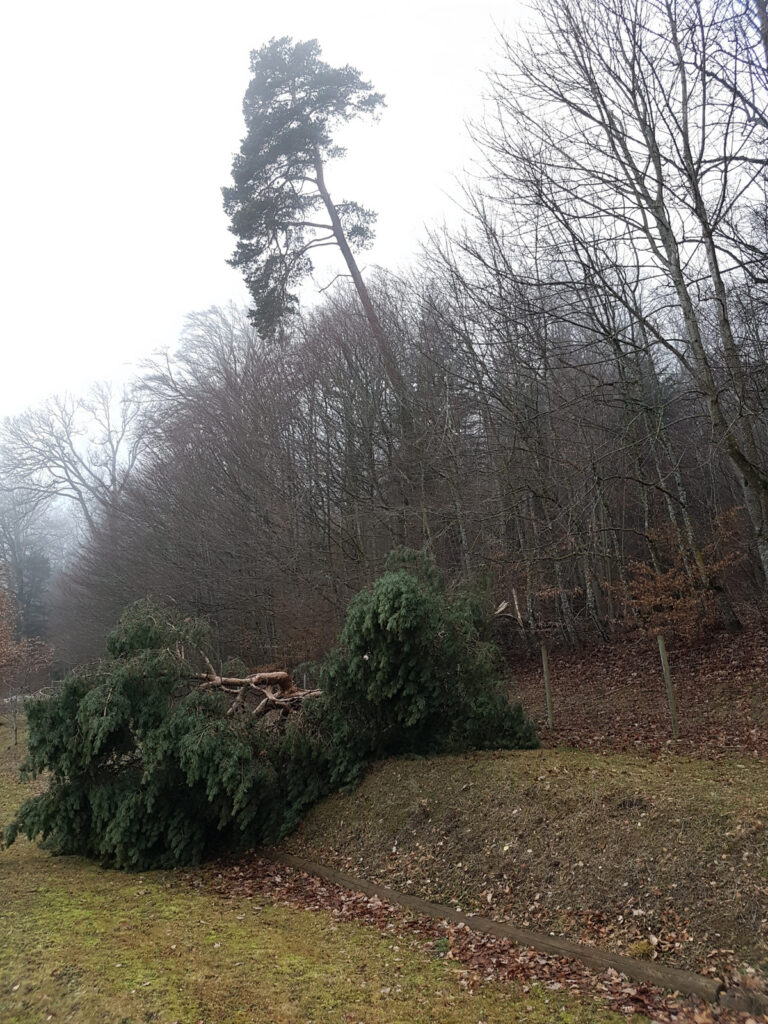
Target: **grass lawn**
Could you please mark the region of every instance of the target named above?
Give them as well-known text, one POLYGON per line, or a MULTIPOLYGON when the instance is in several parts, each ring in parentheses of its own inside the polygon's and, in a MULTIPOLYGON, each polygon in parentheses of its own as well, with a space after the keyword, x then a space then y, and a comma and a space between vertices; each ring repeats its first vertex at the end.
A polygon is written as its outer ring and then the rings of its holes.
MULTIPOLYGON (((52 856, 22 839, 0 853, 0 924, 3 940, 0 950, 0 1024, 37 1024, 44 1021, 122 1024, 180 1024, 252 1022, 258 1024, 442 1022, 497 1024, 504 1022, 618 1024, 620 1016, 561 994, 534 988, 526 994, 510 985, 478 983, 471 994, 452 963, 432 956, 412 939, 384 936, 373 928, 335 921, 329 913, 258 904, 251 900, 227 900, 189 885, 183 874, 162 872, 133 875, 104 870, 80 858, 52 856)), ((0 727, 0 821, 5 822, 31 789, 18 783, 17 772, 22 748, 12 748, 9 728, 0 727)))

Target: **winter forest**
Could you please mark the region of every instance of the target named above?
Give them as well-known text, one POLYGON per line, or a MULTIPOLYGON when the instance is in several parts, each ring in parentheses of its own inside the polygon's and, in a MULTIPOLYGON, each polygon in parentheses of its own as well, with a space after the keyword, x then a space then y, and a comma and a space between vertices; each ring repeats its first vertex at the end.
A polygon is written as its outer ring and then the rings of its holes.
MULTIPOLYGON (((382 8, 293 0, 278 12, 254 3, 107 5, 75 0, 47 19, 65 36, 97 22, 99 47, 73 50, 45 25, 68 67, 46 83, 95 82, 102 66, 109 123, 88 119, 41 175, 24 146, 24 232, 9 246, 20 269, 8 315, 24 309, 23 279, 58 269, 83 325, 66 358, 80 361, 91 326, 102 327, 97 280, 120 283, 112 343, 132 372, 24 405, 9 383, 0 428, 0 1021, 328 1024, 623 1024, 768 1024, 768 0, 508 0, 519 24, 495 28, 477 114, 450 147, 471 154, 441 219, 427 220, 410 263, 376 262, 412 198, 441 192, 442 155, 419 111, 441 118, 465 69, 446 60, 442 17, 468 60, 475 4, 394 1, 382 8), (211 188, 223 249, 207 234, 202 165, 218 148, 218 77, 254 25, 243 52, 242 121, 211 188), (71 268, 38 246, 55 196, 65 194, 67 145, 89 170, 87 201, 50 225, 97 223, 101 248, 72 239, 71 268), (163 110, 135 153, 154 189, 129 206, 131 121, 148 128, 139 95, 163 110), (131 351, 130 304, 140 307, 149 339, 175 302, 184 286, 164 348, 131 351), (103 182, 84 145, 107 126, 126 175, 103 182), (367 153, 368 181, 353 152, 407 125, 402 100, 422 137, 367 153), (428 38, 419 74, 434 73, 439 103, 414 95, 407 58, 428 38), (398 166, 409 184, 366 198, 398 166), (352 19, 363 55, 339 55, 352 19), (141 55, 155 53, 170 91, 154 90, 157 72, 141 55), (118 253, 133 216, 139 247, 118 253), (115 106, 130 62, 127 115, 115 106), (240 292, 212 290, 218 267, 240 292), (263 31, 279 12, 288 35, 263 31)), ((5 370, 68 381, 41 332, 65 349, 72 318, 49 293, 44 313, 5 370)), ((44 87, 45 115, 62 99, 44 87)))
POLYGON ((375 213, 333 191, 346 122, 368 119, 371 133, 385 101, 360 67, 331 68, 317 43, 278 38, 253 53, 242 144, 222 193, 234 236, 232 261, 245 275, 253 305, 191 312, 177 349, 147 365, 124 391, 104 384, 81 396, 61 395, 2 422, 0 433, 0 536, 5 650, 49 651, 56 673, 99 655, 105 634, 127 604, 147 595, 210 621, 219 658, 294 665, 321 657, 337 636, 350 597, 377 577, 394 548, 425 550, 450 579, 469 584, 498 613, 498 639, 511 660, 547 645, 573 649, 657 626, 689 639, 704 629, 733 628, 762 614, 768 576, 768 14, 764 0, 539 0, 527 33, 502 41, 503 53, 488 70, 486 116, 469 127, 477 156, 464 184, 462 226, 431 230, 410 272, 361 271, 358 260, 375 231, 375 213), (319 299, 308 297, 304 283, 320 250, 337 276, 319 299))

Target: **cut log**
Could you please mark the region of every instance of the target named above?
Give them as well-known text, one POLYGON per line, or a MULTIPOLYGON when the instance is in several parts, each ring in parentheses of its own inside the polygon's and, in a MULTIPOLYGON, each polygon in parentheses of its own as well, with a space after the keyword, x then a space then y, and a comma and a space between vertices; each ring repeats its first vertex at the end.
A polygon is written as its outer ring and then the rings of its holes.
POLYGON ((225 686, 241 687, 247 684, 251 684, 255 686, 262 686, 269 683, 276 683, 285 696, 298 691, 290 674, 286 671, 259 672, 245 677, 226 677, 216 674, 211 667, 208 673, 195 676, 210 686, 225 686))
POLYGON ((248 681, 256 685, 261 685, 264 683, 275 683, 279 686, 282 693, 286 695, 296 692, 297 689, 291 676, 287 671, 271 671, 269 672, 260 672, 248 677, 248 681))

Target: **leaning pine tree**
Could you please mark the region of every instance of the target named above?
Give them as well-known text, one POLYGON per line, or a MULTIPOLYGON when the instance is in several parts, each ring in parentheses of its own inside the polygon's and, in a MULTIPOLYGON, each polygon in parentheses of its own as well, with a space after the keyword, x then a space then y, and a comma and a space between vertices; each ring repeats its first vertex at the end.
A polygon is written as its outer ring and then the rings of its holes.
POLYGON ((405 402, 406 385, 354 255, 372 242, 375 213, 352 200, 334 201, 326 181, 326 163, 346 153, 334 136, 346 123, 362 117, 377 117, 385 98, 351 66, 334 67, 323 61, 317 39, 298 43, 285 36, 251 52, 251 78, 243 103, 246 132, 232 166, 233 185, 223 188, 224 206, 238 243, 230 263, 242 271, 254 303, 251 315, 261 334, 270 337, 298 307, 297 286, 313 271, 312 255, 322 248, 336 247, 353 282, 389 382, 401 403, 405 402))

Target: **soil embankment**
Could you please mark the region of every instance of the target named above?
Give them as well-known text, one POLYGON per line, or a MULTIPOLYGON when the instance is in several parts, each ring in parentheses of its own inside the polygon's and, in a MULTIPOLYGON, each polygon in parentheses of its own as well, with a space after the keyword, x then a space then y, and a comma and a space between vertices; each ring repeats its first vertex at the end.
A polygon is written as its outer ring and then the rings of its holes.
POLYGON ((421 897, 515 924, 726 979, 761 971, 768 956, 768 833, 764 812, 768 804, 768 777, 761 762, 732 759, 707 762, 668 754, 654 759, 634 755, 542 750, 533 752, 476 754, 454 758, 399 760, 376 765, 356 792, 336 795, 317 807, 282 849, 421 897))

